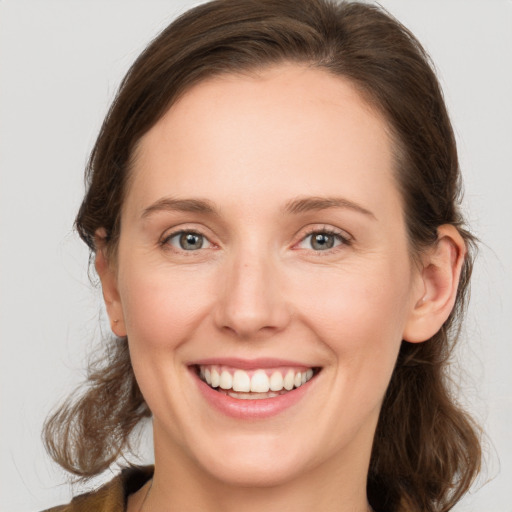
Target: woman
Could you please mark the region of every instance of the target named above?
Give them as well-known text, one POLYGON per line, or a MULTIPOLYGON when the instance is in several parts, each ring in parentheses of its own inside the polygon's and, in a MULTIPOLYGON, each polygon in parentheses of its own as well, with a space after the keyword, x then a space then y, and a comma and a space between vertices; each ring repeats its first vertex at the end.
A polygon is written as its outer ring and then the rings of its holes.
POLYGON ((88 170, 89 187, 77 217, 76 227, 93 254, 114 336, 105 361, 91 373, 87 393, 64 406, 46 424, 46 441, 50 453, 66 470, 85 478, 100 474, 126 450, 130 433, 143 418, 153 416, 155 468, 131 468, 95 493, 79 497, 60 510, 154 511, 199 510, 446 511, 463 496, 480 468, 480 447, 473 422, 452 400, 444 373, 460 320, 472 264, 472 236, 465 230, 458 206, 460 179, 454 138, 437 80, 419 43, 398 22, 375 7, 357 3, 329 3, 322 0, 220 0, 194 8, 166 28, 139 57, 124 80, 93 149, 88 170))

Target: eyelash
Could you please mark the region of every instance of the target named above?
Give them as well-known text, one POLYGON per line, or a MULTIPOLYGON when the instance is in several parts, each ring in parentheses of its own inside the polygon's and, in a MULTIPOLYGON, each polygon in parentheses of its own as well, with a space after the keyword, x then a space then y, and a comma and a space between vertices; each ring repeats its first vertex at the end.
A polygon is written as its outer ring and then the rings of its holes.
POLYGON ((353 242, 352 238, 338 230, 328 227, 324 227, 320 229, 314 228, 307 231, 301 239, 295 246, 296 246, 302 243, 309 237, 316 235, 326 235, 334 237, 340 244, 329 249, 321 250, 317 250, 309 249, 314 253, 318 255, 325 255, 330 254, 335 251, 341 246, 350 246, 353 242))
MULTIPOLYGON (((298 243, 294 244, 294 247, 296 247, 305 241, 309 237, 316 235, 325 235, 334 237, 339 244, 333 247, 323 250, 306 249, 320 255, 330 254, 335 251, 341 246, 350 246, 352 243, 352 239, 341 232, 328 227, 319 228, 313 228, 306 232, 302 237, 298 243)), ((193 229, 183 229, 172 233, 171 233, 163 238, 159 243, 164 249, 184 253, 191 255, 204 247, 201 247, 196 250, 189 250, 173 247, 169 242, 174 238, 184 235, 194 235, 200 237, 209 244, 214 245, 203 233, 193 229)))
POLYGON ((178 252, 191 254, 198 251, 182 249, 175 247, 173 247, 170 243, 171 240, 182 235, 194 235, 200 237, 209 244, 214 245, 205 235, 200 232, 193 229, 183 229, 173 232, 163 238, 159 243, 164 249, 170 250, 174 250, 178 252))

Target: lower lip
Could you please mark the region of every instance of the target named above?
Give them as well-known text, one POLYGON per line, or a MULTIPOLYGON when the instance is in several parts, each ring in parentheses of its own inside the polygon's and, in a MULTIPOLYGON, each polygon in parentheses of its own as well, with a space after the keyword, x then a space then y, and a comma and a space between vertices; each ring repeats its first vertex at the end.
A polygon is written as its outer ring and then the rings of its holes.
POLYGON ((201 393, 210 405, 222 413, 228 416, 239 419, 263 419, 272 417, 277 415, 294 405, 303 398, 310 389, 315 377, 301 386, 281 395, 272 398, 258 399, 237 399, 213 389, 207 384, 199 378, 193 369, 191 369, 196 382, 201 393))

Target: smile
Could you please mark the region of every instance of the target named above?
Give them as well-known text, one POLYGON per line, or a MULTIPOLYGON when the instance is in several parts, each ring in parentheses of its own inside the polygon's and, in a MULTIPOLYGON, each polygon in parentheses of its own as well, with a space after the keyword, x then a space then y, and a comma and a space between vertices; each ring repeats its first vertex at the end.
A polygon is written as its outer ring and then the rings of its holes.
POLYGON ((305 384, 312 379, 316 372, 314 368, 303 367, 299 368, 284 367, 267 369, 263 368, 248 371, 237 368, 219 365, 197 365, 196 370, 199 378, 213 389, 234 398, 245 400, 272 398, 282 395, 305 384))

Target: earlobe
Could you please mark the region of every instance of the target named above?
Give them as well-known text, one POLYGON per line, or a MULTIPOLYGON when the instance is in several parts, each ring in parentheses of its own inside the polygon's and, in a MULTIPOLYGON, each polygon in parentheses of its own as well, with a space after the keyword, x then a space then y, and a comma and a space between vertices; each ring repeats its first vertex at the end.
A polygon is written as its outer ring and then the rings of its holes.
POLYGON ((466 248, 463 238, 455 227, 451 225, 443 225, 438 228, 438 238, 436 244, 422 256, 422 267, 420 276, 421 284, 418 288, 418 296, 413 299, 414 304, 404 330, 403 339, 413 343, 423 342, 431 338, 442 326, 449 316, 454 306, 461 272, 466 252, 466 248))
POLYGON ((126 337, 126 331, 121 301, 117 285, 117 278, 115 270, 109 262, 106 253, 105 241, 106 237, 105 229, 101 228, 95 232, 95 244, 96 248, 95 263, 96 271, 101 281, 103 296, 110 322, 111 328, 115 335, 119 337, 126 337))

